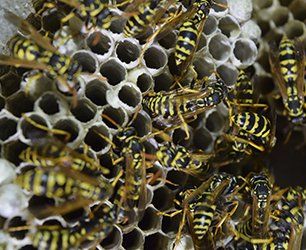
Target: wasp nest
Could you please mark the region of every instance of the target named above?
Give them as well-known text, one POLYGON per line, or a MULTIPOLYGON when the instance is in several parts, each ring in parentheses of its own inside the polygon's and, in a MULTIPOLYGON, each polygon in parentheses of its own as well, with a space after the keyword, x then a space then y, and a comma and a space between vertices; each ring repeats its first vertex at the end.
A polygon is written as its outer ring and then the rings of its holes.
MULTIPOLYGON (((40 138, 47 137, 50 131, 61 131, 65 133, 53 134, 60 141, 69 133, 69 139, 65 140, 66 146, 84 153, 84 146, 88 155, 110 171, 105 176, 109 181, 113 181, 120 171, 119 165, 113 165, 113 139, 124 126, 133 126, 140 137, 150 136, 153 131, 152 118, 147 110, 142 109, 142 98, 152 92, 169 91, 176 78, 173 72, 173 58, 179 31, 174 28, 161 38, 147 44, 146 40, 150 34, 142 38, 125 37, 123 31, 126 20, 124 7, 112 7, 115 18, 108 29, 93 27, 79 36, 74 34, 75 30, 84 30, 84 24, 78 19, 69 21, 69 26, 60 27, 64 12, 54 7, 45 9, 39 17, 31 16, 30 22, 43 34, 51 34, 53 44, 59 52, 72 58, 81 65, 82 71, 75 89, 75 96, 67 91, 67 86, 45 75, 33 80, 34 70, 1 66, 0 75, 1 92, 0 97, 0 145, 1 149, 0 170, 0 222, 3 229, 25 225, 31 220, 31 226, 45 225, 51 222, 66 227, 74 227, 89 212, 84 207, 71 213, 41 219, 32 212, 43 204, 56 204, 55 200, 26 193, 15 183, 16 175, 22 169, 32 168, 31 164, 23 162, 19 157, 20 153, 40 138), (132 124, 128 124, 136 112, 137 114, 132 124), (78 97, 76 104, 72 105, 74 97, 78 97), (26 117, 37 124, 32 124, 26 117)), ((278 44, 284 32, 290 38, 297 38, 306 42, 305 29, 306 5, 304 0, 243 0, 222 0, 213 5, 205 22, 192 63, 193 69, 186 73, 187 80, 195 76, 201 79, 216 72, 230 88, 236 82, 239 70, 254 67, 258 77, 254 78, 264 96, 272 93, 275 89, 270 72, 268 58, 269 42, 274 41, 278 44)), ((133 210, 129 211, 127 222, 113 226, 111 232, 97 244, 96 249, 172 249, 182 217, 181 212, 171 218, 161 213, 177 211, 174 201, 182 186, 193 188, 200 186, 201 181, 194 177, 155 162, 147 171, 148 176, 153 176, 153 180, 147 182, 145 210, 140 214, 133 210)), ((228 112, 226 105, 221 104, 199 115, 196 119, 186 125, 189 135, 183 125, 170 132, 172 143, 208 153, 213 153, 216 139, 227 128, 228 112)), ((32 242, 24 230, 9 233, 5 230, 0 233, 0 249, 33 249, 32 242)), ((152 137, 143 142, 147 154, 155 155, 160 142, 152 137)), ((183 234, 178 249, 193 249, 193 241, 186 229, 183 234)), ((224 246, 235 249, 230 242, 234 235, 219 241, 220 250, 224 246)), ((6 7, 14 12, 23 13, 11 3, 6 7)), ((4 45, 11 34, 0 38, 4 45)), ((242 245, 240 249, 255 249, 242 245)), ((119 183, 125 180, 120 178, 119 183)))

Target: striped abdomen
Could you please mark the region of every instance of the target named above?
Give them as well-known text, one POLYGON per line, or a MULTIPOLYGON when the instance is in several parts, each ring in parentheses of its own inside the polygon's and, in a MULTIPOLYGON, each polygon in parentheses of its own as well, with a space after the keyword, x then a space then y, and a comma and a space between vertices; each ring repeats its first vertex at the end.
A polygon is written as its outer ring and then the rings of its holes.
POLYGON ((194 232, 197 237, 199 240, 203 239, 203 238, 209 229, 211 225, 216 209, 216 205, 213 204, 213 199, 212 201, 211 193, 204 193, 202 197, 194 204, 193 219, 193 226, 194 232))
POLYGON ((126 166, 126 167, 131 169, 126 169, 126 171, 133 171, 131 175, 129 175, 129 178, 125 180, 126 182, 127 191, 126 195, 127 201, 130 207, 135 207, 139 199, 141 190, 141 186, 143 185, 143 181, 146 181, 143 179, 144 175, 143 174, 145 170, 143 168, 145 167, 144 160, 144 156, 145 150, 142 144, 138 139, 134 138, 129 141, 128 147, 126 153, 130 154, 132 157, 131 161, 130 166, 126 166))
POLYGON ((12 39, 10 43, 10 47, 12 52, 12 56, 19 59, 23 60, 32 61, 37 60, 40 58, 41 54, 41 50, 39 46, 38 46, 30 40, 25 38, 17 37, 13 39, 12 39))
POLYGON ((175 93, 168 95, 162 92, 158 92, 160 93, 155 93, 143 98, 143 104, 153 113, 161 116, 165 119, 172 118, 178 115, 178 111, 182 114, 192 111, 195 107, 193 100, 189 100, 186 98, 182 96, 183 97, 178 97, 175 93))
POLYGON ((244 70, 241 69, 238 76, 237 81, 235 85, 235 98, 237 102, 237 103, 246 104, 252 104, 253 102, 253 88, 252 83, 249 78, 244 71, 244 70))
POLYGON ((271 125, 269 120, 265 117, 256 113, 250 112, 242 112, 232 116, 231 119, 239 128, 257 137, 266 137, 270 135, 270 129, 271 125))
POLYGON ((289 40, 287 37, 283 37, 279 46, 279 60, 281 73, 286 83, 295 82, 297 79, 298 64, 297 60, 296 49, 293 41, 289 40))
POLYGON ((197 21, 194 19, 193 19, 185 21, 181 26, 180 25, 178 37, 175 49, 175 61, 177 66, 179 66, 183 63, 187 61, 192 55, 196 48, 197 42, 199 36, 199 32, 197 28, 197 21))
POLYGON ((153 1, 149 1, 146 3, 140 5, 139 8, 139 13, 136 14, 130 17, 127 21, 123 32, 126 37, 134 37, 141 34, 141 33, 145 31, 150 24, 152 24, 152 20, 153 21, 156 14, 156 9, 160 1, 154 0, 153 1))
POLYGON ((80 195, 84 198, 94 200, 103 200, 111 194, 111 187, 109 183, 105 182, 98 186, 92 185, 91 183, 78 180, 66 175, 66 174, 57 171, 46 169, 30 169, 17 177, 16 182, 20 187, 36 195, 43 195, 49 198, 64 198, 76 194, 80 195))
POLYGON ((224 82, 223 80, 218 77, 216 81, 211 83, 205 88, 205 93, 206 91, 211 93, 203 98, 200 98, 196 100, 196 104, 197 108, 210 107, 215 106, 221 103, 227 95, 228 93, 228 88, 224 82))

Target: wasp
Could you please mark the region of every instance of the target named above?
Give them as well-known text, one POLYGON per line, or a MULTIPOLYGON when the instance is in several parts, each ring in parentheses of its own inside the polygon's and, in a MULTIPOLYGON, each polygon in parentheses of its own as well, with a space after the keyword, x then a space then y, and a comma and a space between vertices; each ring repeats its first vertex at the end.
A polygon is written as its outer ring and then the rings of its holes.
MULTIPOLYGON (((257 102, 258 97, 255 91, 252 83, 250 79, 247 75, 244 70, 240 70, 235 87, 229 94, 226 101, 229 107, 229 131, 220 137, 231 143, 224 149, 229 150, 231 157, 230 162, 234 161, 239 162, 247 156, 249 156, 256 152, 255 149, 260 152, 266 151, 267 153, 275 144, 275 131, 276 117, 273 109, 271 107, 269 118, 266 115, 262 114, 268 107, 266 104, 257 102)), ((223 150, 220 145, 222 141, 217 141, 216 146, 217 150, 223 150)))
POLYGON ((175 90, 167 92, 162 91, 157 93, 153 92, 144 97, 142 102, 148 110, 156 116, 162 116, 165 121, 168 121, 173 124, 182 123, 186 132, 188 138, 189 134, 185 120, 192 119, 199 114, 206 110, 214 107, 220 103, 225 99, 227 95, 228 89, 226 85, 223 80, 216 75, 216 80, 207 81, 207 79, 200 80, 206 83, 206 85, 204 88, 200 87, 199 91, 191 92, 184 90, 175 90))
POLYGON ((305 60, 304 51, 298 42, 288 39, 286 35, 284 35, 279 45, 279 49, 270 49, 270 58, 271 71, 274 77, 274 80, 278 87, 285 107, 285 112, 289 120, 293 124, 301 124, 304 122, 305 116, 303 108, 304 106, 304 93, 305 89, 304 82, 304 68, 305 60))
POLYGON ((179 145, 175 145, 172 143, 166 143, 168 144, 161 145, 156 152, 156 156, 159 162, 165 167, 169 167, 173 168, 178 171, 182 171, 195 176, 203 178, 206 174, 206 177, 212 170, 207 161, 213 156, 210 154, 192 153, 188 151, 185 147, 179 145))
MULTIPOLYGON (((155 25, 161 18, 168 8, 175 1, 156 0, 151 1, 134 1, 127 9, 136 9, 135 14, 131 15, 128 19, 124 28, 123 34, 127 37, 135 37, 139 36, 147 31, 149 27, 155 25)), ((134 12, 132 11, 130 10, 130 12, 134 12)))
MULTIPOLYGON (((18 27, 30 34, 30 38, 18 36, 11 40, 9 45, 11 49, 13 57, 2 55, 0 57, 0 64, 9 65, 14 65, 12 66, 41 70, 51 76, 51 78, 56 79, 67 89, 76 96, 75 89, 70 86, 72 82, 76 81, 81 72, 81 66, 77 61, 73 60, 68 56, 60 54, 47 37, 42 36, 35 28, 26 21, 17 16, 13 13, 7 10, 4 16, 18 27)), ((40 74, 30 77, 34 80, 40 77, 40 74)))
POLYGON ((35 195, 48 197, 49 198, 56 198, 61 200, 65 200, 70 197, 75 197, 75 202, 64 202, 61 206, 55 207, 49 207, 38 212, 38 216, 44 217, 57 212, 61 214, 65 213, 77 208, 81 207, 94 201, 102 201, 108 198, 112 193, 112 185, 102 177, 97 179, 77 171, 59 166, 55 168, 37 168, 29 169, 19 174, 16 180, 16 182, 22 189, 35 195))
POLYGON ((20 153, 19 157, 22 161, 27 162, 33 164, 38 167, 55 167, 59 164, 62 166, 66 166, 74 170, 82 171, 88 174, 93 173, 99 173, 108 174, 109 170, 103 167, 95 161, 95 160, 84 154, 81 154, 70 148, 61 142, 54 139, 44 138, 36 141, 33 146, 27 148, 20 153))
POLYGON ((270 212, 270 202, 272 194, 272 190, 273 188, 271 184, 270 178, 264 172, 259 174, 252 174, 249 180, 250 192, 251 198, 253 199, 252 210, 252 235, 256 237, 262 238, 266 237, 270 212))
POLYGON ((206 236, 212 226, 212 222, 217 218, 217 214, 223 214, 225 209, 231 207, 230 212, 225 211, 226 215, 222 217, 216 227, 219 228, 236 210, 238 206, 237 202, 232 200, 234 196, 239 190, 239 184, 237 178, 226 173, 216 173, 202 184, 201 186, 195 189, 190 189, 185 191, 180 195, 184 197, 182 204, 183 209, 170 214, 159 213, 171 217, 179 213, 183 212, 182 219, 178 231, 176 239, 176 244, 180 241, 181 233, 186 221, 186 216, 188 217, 189 225, 195 247, 195 250, 199 248, 206 236), (218 202, 222 203, 222 209, 218 206, 218 202))
MULTIPOLYGON (((45 224, 40 226, 36 226, 34 230, 29 235, 32 242, 33 246, 39 249, 61 249, 65 250, 78 248, 88 243, 93 242, 99 243, 103 239, 109 235, 111 231, 116 220, 116 214, 115 214, 112 206, 105 203, 102 204, 90 214, 90 218, 82 218, 77 225, 70 228, 59 225, 51 225, 45 224)), ((8 228, 8 232, 11 232, 23 230, 29 226, 19 227, 8 228)))

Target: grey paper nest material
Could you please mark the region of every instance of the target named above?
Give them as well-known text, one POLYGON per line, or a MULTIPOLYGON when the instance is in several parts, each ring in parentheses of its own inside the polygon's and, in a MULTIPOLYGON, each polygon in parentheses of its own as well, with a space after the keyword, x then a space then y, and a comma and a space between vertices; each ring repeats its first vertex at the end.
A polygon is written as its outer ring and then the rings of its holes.
MULTIPOLYGON (((21 151, 32 145, 33 131, 37 138, 47 135, 46 131, 34 127, 22 117, 22 113, 50 129, 56 129, 68 132, 71 136, 66 145, 74 149, 84 150, 82 142, 89 146, 88 154, 95 159, 99 159, 101 164, 111 170, 107 178, 112 181, 118 172, 118 166, 113 166, 111 159, 112 141, 119 128, 108 120, 103 118, 103 114, 111 118, 121 127, 127 126, 131 117, 142 105, 142 98, 151 91, 168 91, 173 84, 174 78, 172 74, 170 61, 173 56, 178 32, 174 30, 159 40, 149 45, 142 57, 140 57, 144 44, 140 39, 125 38, 123 34, 124 21, 118 19, 113 22, 109 29, 93 29, 83 37, 75 39, 69 38, 70 31, 64 29, 56 33, 58 38, 53 41, 61 53, 71 56, 83 67, 77 91, 78 102, 75 108, 69 104, 72 97, 63 94, 66 86, 61 86, 53 79, 42 77, 31 84, 29 94, 25 93, 28 79, 21 69, 10 69, 1 66, 0 77, 1 90, 0 97, 0 145, 1 149, 0 170, 0 205, 0 224, 8 225, 13 219, 20 217, 23 221, 31 218, 32 225, 41 225, 42 221, 36 218, 32 219, 28 208, 47 201, 24 193, 14 182, 16 172, 27 165, 18 158, 21 151), (99 137, 96 132, 100 133, 104 137, 99 137)), ((273 40, 278 41, 284 32, 290 38, 297 38, 306 41, 305 15, 306 5, 304 0, 271 0, 265 1, 257 0, 227 0, 219 1, 229 7, 225 9, 217 6, 212 9, 206 22, 192 63, 199 78, 210 76, 212 72, 217 72, 229 87, 236 82, 239 70, 253 66, 258 76, 254 81, 265 95, 275 90, 269 72, 268 53, 268 43, 273 40)), ((111 233, 98 245, 96 249, 171 249, 181 220, 181 213, 171 218, 158 213, 175 211, 173 200, 180 189, 172 183, 177 183, 181 186, 200 184, 182 172, 155 163, 147 172, 161 177, 147 185, 147 205, 141 217, 133 211, 125 225, 115 225, 111 233)), ((191 137, 187 138, 184 128, 178 128, 171 133, 173 142, 191 148, 212 152, 216 138, 223 133, 227 123, 228 115, 226 106, 222 104, 202 114, 187 127, 191 137)), ((16 237, 4 232, 0 232, 0 249, 26 249, 32 245, 29 237, 16 237)), ((132 125, 141 137, 152 133, 152 119, 145 110, 141 110, 132 125)), ((0 6, 11 10, 20 16, 25 17, 34 9, 23 1, 1 1, 0 6)), ((85 212, 82 210, 68 216, 56 216, 54 219, 67 226, 75 225, 85 212)), ((54 29, 56 12, 46 11, 43 16, 42 30, 54 29)), ((0 34, 1 47, 6 51, 5 44, 13 34, 14 26, 4 24, 0 34)), ((192 240, 188 232, 184 231, 179 249, 193 249, 192 240)), ((150 139, 144 143, 147 150, 155 154, 157 142, 150 139)), ((118 15, 122 14, 121 10, 115 9, 118 15)), ((193 72, 188 72, 187 77, 192 77, 193 72)))

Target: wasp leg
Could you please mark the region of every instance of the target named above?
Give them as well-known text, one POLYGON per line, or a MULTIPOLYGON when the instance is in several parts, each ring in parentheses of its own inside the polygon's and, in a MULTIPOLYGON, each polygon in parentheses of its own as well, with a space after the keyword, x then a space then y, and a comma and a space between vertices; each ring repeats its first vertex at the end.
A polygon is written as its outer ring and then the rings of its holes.
POLYGON ((51 129, 43 125, 36 122, 31 118, 27 116, 24 114, 22 114, 22 117, 29 123, 33 126, 34 126, 40 129, 51 133, 52 134, 62 135, 66 136, 65 141, 69 141, 71 134, 68 132, 63 130, 57 129, 51 129))

